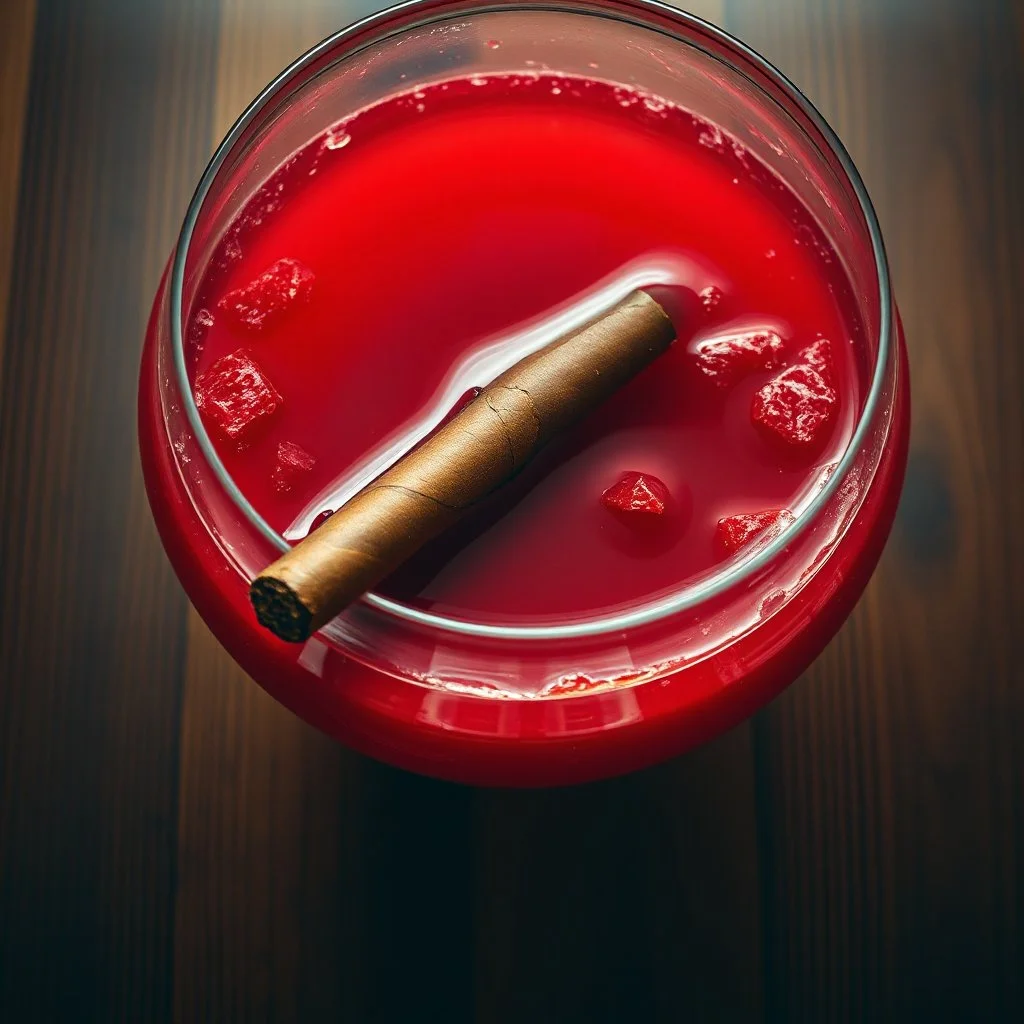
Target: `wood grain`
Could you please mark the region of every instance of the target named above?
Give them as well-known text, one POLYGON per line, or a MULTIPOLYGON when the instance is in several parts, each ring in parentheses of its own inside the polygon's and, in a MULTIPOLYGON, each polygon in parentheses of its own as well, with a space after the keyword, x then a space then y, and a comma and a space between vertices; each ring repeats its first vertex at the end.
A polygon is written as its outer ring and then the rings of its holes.
POLYGON ((1024 312, 1019 295, 1024 276, 1024 5, 1009 0, 709 0, 688 7, 740 35, 795 77, 839 130, 864 174, 883 221, 914 368, 915 430, 905 501, 882 567, 852 620, 806 677, 752 723, 677 762, 616 782, 541 793, 478 791, 414 778, 339 749, 272 702, 234 667, 187 604, 159 548, 141 485, 132 429, 138 357, 147 310, 192 189, 215 143, 262 84, 301 50, 375 5, 372 0, 0 0, 0 807, 0 1021, 515 1022, 1009 1022, 1024 1018, 1024 655, 1018 635, 1024 616, 1024 312))
POLYGON ((1018 169, 1024 154, 1022 79, 1010 3, 794 2, 770 8, 730 4, 732 26, 805 85, 847 142, 879 207, 910 347, 915 401, 914 438, 906 492, 895 536, 871 588, 851 622, 806 678, 759 719, 755 725, 762 818, 775 824, 767 838, 773 870, 766 893, 769 1014, 780 1020, 1011 1020, 1021 1005, 1021 804, 1024 761, 1019 738, 1024 714, 1019 642, 1012 639, 1024 617, 1020 586, 1024 561, 1019 535, 1006 524, 1021 521, 1024 424, 1020 393, 1024 220, 1018 169))
POLYGON ((1 636, 5 677, 0 723, 4 786, 0 850, 0 1018, 12 1020, 167 1020, 170 1007, 176 799, 176 765, 185 604, 160 552, 139 488, 133 430, 138 352, 157 273, 153 252, 170 246, 164 203, 183 199, 201 166, 195 137, 179 119, 154 122, 153 111, 201 43, 201 33, 179 31, 186 12, 197 4, 57 1, 38 3, 2 385, 0 444, 0 564, 4 566, 1 636))
POLYGON ((481 793, 478 797, 476 914, 476 1020, 504 1024, 521 1021, 752 1021, 762 1019, 761 931, 754 790, 749 728, 738 729, 684 759, 625 779, 545 793, 481 793))
POLYGON ((0 162, 0 367, 3 363, 2 355, 8 304, 8 293, 11 277, 11 260, 14 238, 23 134, 35 18, 35 0, 11 0, 0 9, 0 152, 8 155, 0 162))

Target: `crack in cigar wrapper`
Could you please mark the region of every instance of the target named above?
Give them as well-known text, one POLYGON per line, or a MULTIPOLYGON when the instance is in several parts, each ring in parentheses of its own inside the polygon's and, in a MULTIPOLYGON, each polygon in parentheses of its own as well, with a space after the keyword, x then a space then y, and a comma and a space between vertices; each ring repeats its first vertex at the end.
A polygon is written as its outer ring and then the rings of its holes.
POLYGON ((457 522, 470 509, 513 477, 555 436, 589 413, 669 348, 677 334, 666 312, 645 292, 635 292, 601 318, 524 359, 496 379, 457 416, 356 495, 318 529, 254 580, 250 596, 260 622, 284 640, 300 643, 395 570, 423 546, 457 522))

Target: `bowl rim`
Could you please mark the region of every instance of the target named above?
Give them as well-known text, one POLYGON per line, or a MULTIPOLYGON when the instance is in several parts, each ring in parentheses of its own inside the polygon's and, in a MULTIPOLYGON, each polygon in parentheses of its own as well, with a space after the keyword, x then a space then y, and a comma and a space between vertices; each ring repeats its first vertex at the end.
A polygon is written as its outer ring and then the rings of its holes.
MULTIPOLYGON (((871 382, 855 428, 838 466, 788 529, 704 581, 693 584, 634 609, 562 625, 542 626, 498 625, 448 617, 409 606, 374 593, 366 594, 360 602, 398 622, 468 637, 520 641, 570 640, 613 634, 656 623, 715 598, 751 580, 806 531, 844 483, 870 438, 876 414, 881 406, 894 350, 894 329, 888 260, 876 213, 858 169, 834 130, 801 90, 775 66, 736 37, 701 18, 657 0, 543 0, 512 3, 495 0, 405 0, 336 31, 294 61, 260 92, 230 129, 213 154, 191 199, 174 251, 170 280, 170 325, 176 381, 184 411, 197 444, 224 493, 253 528, 277 551, 286 552, 291 545, 255 511, 224 466, 200 417, 188 375, 182 317, 185 273, 192 237, 217 176, 233 150, 266 107, 304 73, 328 57, 341 60, 397 34, 435 23, 482 13, 554 12, 598 16, 639 25, 703 50, 696 36, 705 35, 719 46, 738 55, 773 82, 821 134, 854 192, 871 243, 877 280, 879 338, 871 382), (689 33, 685 37, 663 27, 664 20, 689 33), (362 40, 360 44, 346 51, 346 44, 362 40)), ((704 51, 720 60, 721 54, 704 51)))

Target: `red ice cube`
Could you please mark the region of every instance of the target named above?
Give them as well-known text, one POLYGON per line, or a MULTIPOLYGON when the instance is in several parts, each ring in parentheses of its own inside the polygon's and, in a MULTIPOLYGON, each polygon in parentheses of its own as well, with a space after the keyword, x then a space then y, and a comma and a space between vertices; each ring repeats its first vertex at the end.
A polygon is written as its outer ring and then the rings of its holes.
POLYGON ((769 530, 780 532, 796 520, 790 511, 784 510, 768 510, 756 513, 735 515, 721 519, 717 525, 716 536, 720 548, 727 553, 734 553, 757 537, 769 530))
POLYGON ((698 343, 695 348, 699 368, 703 374, 721 388, 732 386, 744 376, 755 371, 775 368, 780 362, 783 342, 777 333, 770 331, 755 331, 712 338, 698 343))
POLYGON ((754 425, 767 435, 792 447, 808 447, 819 441, 833 420, 838 404, 838 394, 812 365, 798 364, 785 370, 756 393, 751 406, 751 418, 754 425))
POLYGON ((246 446, 249 437, 256 427, 275 413, 282 403, 281 397, 260 368, 243 349, 219 359, 211 368, 196 379, 194 392, 197 406, 205 419, 240 450, 246 446))
POLYGON ((670 492, 664 483, 652 475, 634 472, 624 473, 617 483, 603 493, 602 502, 606 508, 614 512, 643 517, 664 515, 670 496, 670 492))
POLYGON ((834 366, 830 342, 826 339, 820 339, 804 351, 801 356, 801 361, 815 369, 825 382, 831 386, 834 379, 834 366))
POLYGON ((285 441, 278 444, 276 462, 273 473, 273 483, 276 490, 282 494, 290 492, 300 479, 310 472, 316 464, 316 459, 295 443, 285 441))
POLYGON ((225 295, 218 304, 231 324, 242 330, 255 333, 262 332, 277 322, 294 306, 308 302, 311 297, 315 274, 295 259, 286 258, 279 260, 248 284, 225 295))

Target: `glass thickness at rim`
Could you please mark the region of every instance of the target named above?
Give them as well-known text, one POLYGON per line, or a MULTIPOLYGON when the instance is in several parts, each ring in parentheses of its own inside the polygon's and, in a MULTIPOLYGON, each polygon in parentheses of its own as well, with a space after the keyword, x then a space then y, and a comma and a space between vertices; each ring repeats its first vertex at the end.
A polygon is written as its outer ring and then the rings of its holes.
POLYGON ((183 340, 182 309, 185 267, 193 232, 216 177, 233 148, 266 106, 302 73, 345 42, 379 26, 385 31, 349 53, 339 53, 339 58, 353 56, 374 43, 409 30, 477 13, 547 12, 606 18, 640 26, 707 53, 696 41, 639 19, 646 13, 698 31, 747 60, 772 80, 822 134, 852 187, 868 229, 875 263, 880 304, 878 349, 870 388, 854 433, 835 473, 805 508, 795 524, 753 555, 704 582, 632 611, 559 626, 498 626, 435 615, 371 593, 361 600, 374 609, 405 622, 463 636, 522 641, 545 641, 593 637, 647 625, 693 608, 754 576, 805 530, 841 486, 865 444, 882 394, 892 346, 892 319, 888 264, 878 220, 864 183, 845 147, 817 109, 781 71, 739 40, 706 21, 655 0, 613 0, 614 9, 573 2, 466 3, 459 0, 407 0, 338 31, 301 56, 271 82, 247 108, 218 147, 204 173, 189 206, 175 250, 171 275, 171 333, 177 381, 186 415, 200 449, 221 486, 246 519, 279 552, 291 547, 248 502, 220 459, 199 416, 188 375, 183 340), (396 17, 413 18, 421 11, 421 20, 405 21, 391 33, 385 29, 396 17))

